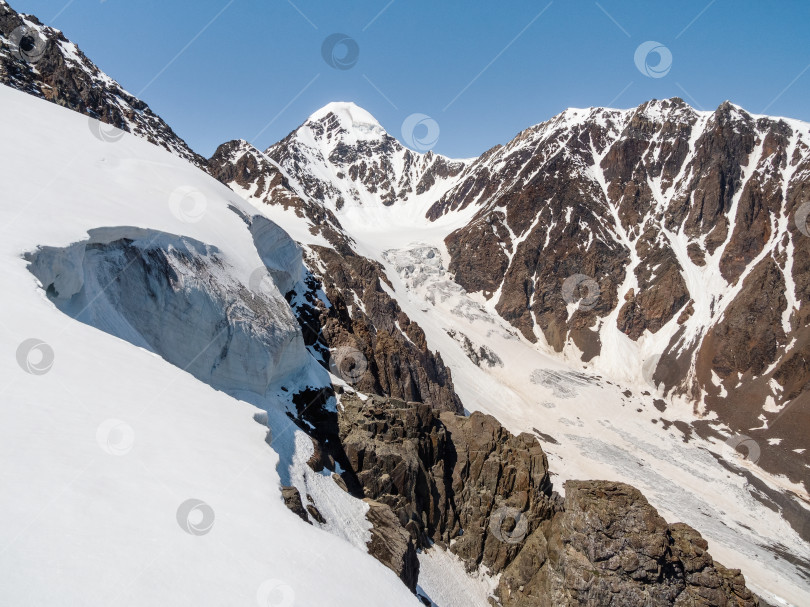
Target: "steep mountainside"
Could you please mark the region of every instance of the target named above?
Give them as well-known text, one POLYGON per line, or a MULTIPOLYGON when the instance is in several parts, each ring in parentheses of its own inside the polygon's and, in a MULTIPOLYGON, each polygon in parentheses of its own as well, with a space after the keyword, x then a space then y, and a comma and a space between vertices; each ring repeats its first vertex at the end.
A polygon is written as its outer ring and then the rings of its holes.
MULTIPOLYGON (((615 380, 659 387, 663 394, 679 394, 719 412, 722 419, 742 432, 762 428, 761 438, 782 438, 786 449, 803 448, 808 426, 810 331, 808 302, 810 246, 801 206, 810 200, 810 124, 752 115, 727 102, 713 112, 697 112, 678 99, 650 102, 632 110, 569 110, 546 123, 527 129, 505 147, 495 148, 476 161, 430 211, 431 219, 469 206, 477 209, 472 221, 446 238, 451 270, 459 284, 494 301, 497 311, 531 341, 543 342, 615 380)), ((783 469, 800 460, 791 472, 802 479, 800 458, 782 455, 769 463, 783 469)))
MULTIPOLYGON (((34 16, 16 13, 4 0, 0 0, 0 82, 12 87, 82 113, 108 125, 137 135, 199 166, 204 165, 204 159, 192 151, 174 131, 142 101, 125 90, 114 80, 104 73, 58 30, 44 25, 34 16)), ((93 121, 88 126, 96 136, 107 141, 115 141, 121 137, 117 131, 93 121)))
POLYGON ((208 162, 207 169, 213 175, 262 209, 274 206, 292 210, 309 228, 310 234, 318 243, 307 247, 306 256, 311 273, 309 293, 296 294, 294 301, 308 345, 336 369, 348 364, 353 368, 341 375, 359 390, 423 402, 453 411, 462 411, 462 405, 455 392, 450 374, 439 355, 428 348, 422 329, 409 319, 389 293, 388 280, 379 263, 357 254, 353 248, 353 241, 346 233, 334 213, 322 203, 314 201, 305 194, 297 195, 290 185, 291 177, 269 157, 242 140, 222 144, 208 162), (325 294, 328 306, 315 294, 318 290, 325 294))
POLYGON ((308 229, 336 248, 356 250, 376 222, 399 221, 417 238, 441 224, 452 228, 445 231, 449 272, 467 293, 477 293, 526 338, 611 379, 691 402, 697 412, 715 411, 733 430, 780 443, 763 455, 762 465, 802 480, 810 452, 799 452, 808 425, 809 339, 807 298, 810 243, 802 205, 810 200, 810 125, 796 121, 752 115, 727 102, 713 112, 699 112, 677 99, 650 102, 632 110, 569 110, 468 162, 404 150, 367 112, 347 103, 328 105, 264 154, 239 141, 224 145, 214 158, 224 181, 248 197, 272 205, 291 206, 290 192, 297 193, 297 214, 305 216, 308 229))
POLYGON ((370 114, 352 103, 331 103, 312 115, 301 127, 267 150, 266 154, 290 174, 298 190, 336 210, 341 210, 344 206, 377 205, 381 203, 386 206, 421 196, 434 196, 445 189, 465 166, 465 161, 455 161, 431 152, 423 154, 409 150, 388 134, 370 114))
MULTIPOLYGON (((534 428, 566 480, 572 471, 638 483, 658 507, 719 539, 725 548, 763 563, 788 554, 781 540, 771 540, 766 512, 776 512, 789 533, 808 538, 806 495, 807 466, 804 356, 807 283, 798 270, 809 263, 802 194, 807 175, 809 126, 796 121, 751 115, 727 102, 713 112, 698 112, 679 99, 649 102, 633 110, 569 110, 471 161, 442 161, 461 168, 427 191, 377 197, 381 175, 396 183, 395 157, 403 152, 369 115, 350 103, 330 104, 265 154, 240 141, 224 144, 209 162, 209 170, 306 244, 305 250, 335 261, 310 265, 325 284, 346 271, 346 260, 358 256, 379 268, 379 287, 398 303, 398 310, 423 328, 428 343, 452 369, 455 388, 468 409, 491 412, 512 429, 534 428), (751 521, 727 513, 744 502, 751 521), (717 475, 729 481, 718 500, 717 475), (786 474, 795 485, 762 471, 786 474)), ((367 316, 368 307, 357 289, 347 297, 345 320, 367 316)), ((803 556, 792 559, 802 580, 807 565, 803 556)), ((412 166, 425 166, 433 155, 416 155, 412 166)))

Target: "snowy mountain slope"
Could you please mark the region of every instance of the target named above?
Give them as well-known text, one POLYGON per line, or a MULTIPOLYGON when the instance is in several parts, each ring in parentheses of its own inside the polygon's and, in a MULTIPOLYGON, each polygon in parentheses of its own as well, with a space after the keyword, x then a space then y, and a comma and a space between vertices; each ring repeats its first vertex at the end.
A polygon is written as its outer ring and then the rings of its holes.
POLYGON ((615 381, 628 382, 715 411, 737 431, 750 434, 759 442, 782 440, 778 448, 763 450, 761 465, 799 480, 806 478, 805 437, 808 375, 804 363, 807 338, 807 265, 810 258, 810 241, 800 220, 810 174, 810 125, 793 120, 751 115, 727 102, 713 112, 697 112, 678 99, 650 102, 631 110, 590 109, 569 111, 519 134, 513 141, 480 157, 430 211, 431 219, 475 207, 474 219, 448 237, 449 268, 460 285, 495 302, 497 311, 529 339, 615 381), (576 310, 577 290, 591 300, 576 310))
MULTIPOLYGON (((460 286, 494 301, 497 312, 543 351, 556 351, 611 379, 692 403, 699 411, 713 410, 735 430, 776 448, 763 451, 760 465, 798 481, 806 478, 806 389, 810 376, 805 364, 808 323, 802 301, 806 299, 810 241, 801 220, 810 166, 810 125, 787 119, 754 116, 727 102, 713 112, 698 112, 679 99, 650 102, 631 110, 602 109, 570 110, 471 161, 457 161, 461 168, 425 191, 402 189, 395 200, 379 182, 394 183, 404 153, 416 159, 404 164, 418 168, 435 160, 431 154, 419 155, 393 143, 370 114, 350 104, 329 104, 264 155, 241 148, 234 152, 241 160, 258 155, 282 174, 287 191, 294 190, 306 211, 306 230, 323 235, 334 247, 361 250, 364 244, 388 241, 391 248, 447 237, 448 268, 460 286), (392 235, 378 226, 393 223, 402 228, 392 235), (577 295, 585 294, 593 300, 576 309, 577 295)), ((278 208, 278 195, 268 190, 259 195, 256 177, 264 171, 254 160, 254 174, 240 174, 239 193, 278 208)), ((222 180, 236 188, 232 174, 222 180)))
POLYGON ((689 406, 662 403, 632 385, 622 384, 559 359, 552 353, 541 353, 496 313, 491 302, 463 290, 453 281, 438 248, 423 242, 382 253, 398 299, 404 310, 424 328, 430 345, 439 350, 453 373, 455 385, 466 408, 496 415, 511 431, 534 430, 548 455, 556 488, 570 478, 615 478, 639 487, 667 518, 683 521, 701 530, 719 561, 744 570, 748 584, 767 600, 801 605, 808 601, 806 580, 810 574, 810 546, 805 539, 810 528, 810 507, 804 489, 782 477, 766 474, 725 442, 736 436, 715 419, 703 427, 689 406), (783 560, 786 553, 796 557, 791 564, 783 560), (480 356, 483 347, 489 356, 480 356))
POLYGON ((714 112, 698 112, 679 99, 650 102, 631 110, 602 109, 570 110, 471 161, 444 161, 458 168, 426 190, 390 184, 417 182, 419 173, 406 180, 401 167, 423 167, 440 158, 406 150, 385 133, 373 117, 353 104, 339 103, 326 106, 265 154, 228 143, 232 159, 218 158, 217 167, 244 166, 250 157, 253 170, 221 179, 291 228, 300 226, 299 240, 312 243, 311 233, 321 234, 335 248, 360 251, 373 244, 367 256, 380 261, 381 244, 395 249, 416 242, 446 240, 448 268, 460 286, 495 303, 497 312, 544 352, 558 351, 567 360, 584 362, 592 372, 715 412, 734 430, 774 447, 761 452, 760 466, 799 481, 805 478, 810 455, 805 442, 808 371, 805 363, 808 325, 805 306, 810 241, 801 220, 810 166, 810 125, 787 119, 754 116, 727 102, 714 112), (266 172, 285 185, 284 200, 257 180, 266 172), (297 215, 306 215, 306 221, 282 220, 291 193, 297 194, 297 215), (579 294, 593 299, 577 309, 579 294), (395 234, 379 227, 387 224, 399 226, 395 234))
MULTIPOLYGON (((47 157, 45 194, 66 203, 56 215, 48 204, 31 225, 56 220, 52 230, 23 230, 12 240, 42 284, 16 299, 85 322, 71 337, 106 355, 108 342, 160 366, 156 353, 183 370, 154 372, 122 355, 112 356, 119 373, 104 368, 103 378, 147 400, 120 369, 173 382, 148 401, 170 394, 169 408, 188 394, 212 395, 191 376, 232 396, 215 393, 223 403, 237 403, 270 429, 273 513, 280 500, 275 484, 296 490, 301 516, 342 539, 336 558, 356 558, 374 578, 363 599, 386 590, 392 575, 365 556, 373 536, 367 506, 344 493, 325 470, 312 469, 313 442, 286 417, 317 404, 334 415, 336 400, 327 390, 331 379, 319 364, 329 346, 351 350, 365 371, 358 387, 455 412, 461 405, 494 413, 515 431, 535 429, 562 478, 603 476, 637 483, 669 518, 684 519, 703 530, 724 562, 744 567, 755 588, 774 601, 804 604, 808 565, 806 491, 786 478, 765 474, 724 443, 752 449, 750 439, 735 434, 761 412, 764 392, 784 399, 765 402, 765 411, 801 413, 803 381, 804 314, 801 308, 805 247, 781 202, 790 199, 795 218, 805 177, 806 125, 751 116, 726 103, 709 117, 674 99, 631 110, 571 110, 473 161, 457 161, 404 149, 367 112, 349 103, 330 104, 264 154, 241 141, 223 145, 206 167, 255 208, 178 163, 89 121, 96 139, 132 146, 90 163, 92 141, 57 172, 57 154, 69 155, 65 141, 47 157), (562 301, 554 271, 601 279, 593 307, 562 301), (255 215, 257 208, 304 243, 304 258, 277 226, 255 215), (708 417, 698 418, 684 396, 711 407, 708 417), (641 377, 614 362, 636 358, 641 377), (132 192, 162 203, 134 204, 132 192), (79 163, 84 180, 64 177, 79 163), (110 209, 101 209, 101 196, 115 199, 110 209), (65 207, 80 214, 60 222, 65 207), (721 405, 741 401, 740 414, 721 405), (306 305, 320 301, 320 318, 306 305), (649 394, 669 392, 669 403, 649 394), (767 371, 750 381, 750 369, 767 371), (286 294, 301 325, 296 328, 286 294)), ((263 429, 252 421, 217 435, 218 407, 196 404, 173 419, 163 406, 152 423, 190 431, 174 443, 179 461, 194 453, 202 461, 180 478, 137 448, 140 425, 121 420, 133 403, 105 384, 103 391, 74 383, 75 374, 56 390, 10 392, 27 406, 10 412, 9 457, 17 458, 32 412, 57 415, 52 404, 35 410, 26 398, 51 403, 68 391, 95 416, 104 393, 122 412, 96 425, 95 444, 103 453, 136 454, 163 488, 225 486, 219 504, 238 498, 219 472, 239 466, 241 451, 231 444, 263 429)), ((12 86, 90 114, 95 112, 201 166, 171 131, 54 32, 21 20, 3 4, 3 75, 12 86), (19 24, 29 28, 24 62, 14 44, 19 24), (31 62, 40 41, 45 54, 31 62)), ((236 525, 232 543, 221 542, 244 570, 229 569, 221 587, 209 584, 172 596, 166 577, 124 579, 122 592, 136 604, 163 602, 166 597, 227 603, 243 596, 244 572, 265 561, 277 564, 282 556, 264 545, 281 524, 302 525, 285 511, 249 546, 247 524, 236 525)), ((310 588, 314 569, 331 566, 301 550, 286 564, 285 579, 267 579, 254 593, 259 601, 323 603, 326 590, 310 588)), ((127 524, 104 514, 125 505, 67 485, 70 511, 54 524, 79 519, 80 536, 94 538, 100 529, 81 514, 91 512, 118 535, 127 524)), ((21 340, 15 353, 21 369, 38 378, 52 378, 48 353, 71 348, 58 334, 44 345, 21 340)), ((802 479, 801 424, 792 424, 793 435, 762 435, 762 465, 787 453, 792 477, 802 479)), ((32 568, 50 529, 22 549, 35 557, 12 564, 21 581, 12 598, 48 599, 32 568)), ((435 581, 459 568, 431 552, 421 555, 427 594, 447 604, 454 600, 435 581)), ((176 519, 188 533, 209 536, 208 503, 176 519)), ((264 519, 268 510, 250 485, 238 521, 264 519)), ((485 574, 477 581, 459 577, 453 581, 482 599, 498 582, 485 574)), ((207 552, 177 574, 190 586, 193 566, 217 572, 221 564, 207 552)), ((34 498, 8 505, 24 536, 34 520, 24 517, 34 498)), ((127 500, 147 496, 145 476, 129 474, 127 500)), ((56 563, 60 579, 86 579, 87 561, 63 572, 63 558, 56 563)), ((36 476, 42 487, 55 478, 27 468, 12 478, 15 487, 36 476)), ((59 454, 83 453, 76 430, 57 445, 59 454)), ((11 185, 14 195, 35 189, 19 171, 11 185)), ((87 583, 70 586, 68 595, 86 604, 87 583)), ((8 230, 28 215, 28 205, 16 205, 8 230)), ((282 539, 322 537, 292 526, 282 539)), ((336 603, 358 600, 357 592, 341 588, 336 603)), ((165 435, 149 443, 154 453, 166 453, 165 435)), ((158 517, 148 506, 133 512, 151 523, 158 517)), ((345 580, 345 567, 329 578, 328 589, 345 580)), ((248 465, 234 477, 262 477, 248 465)), ((121 580, 120 572, 108 563, 107 579, 121 580)), ((103 589, 99 603, 120 600, 103 589)), ((90 356, 80 349, 71 369, 90 356)), ((157 558, 139 570, 146 577, 157 558)), ((136 419, 153 412, 147 403, 136 419)))
POLYGON ((53 102, 99 120, 89 122, 88 127, 98 138, 116 140, 121 136, 120 130, 133 133, 199 166, 205 163, 174 131, 141 100, 129 93, 88 59, 81 50, 58 30, 44 25, 35 16, 16 13, 4 0, 0 0, 0 83, 53 102))
POLYGON ((250 202, 264 215, 280 223, 300 242, 304 243, 307 265, 332 305, 320 310, 307 305, 305 314, 298 310, 308 345, 318 350, 345 353, 336 360, 361 360, 363 368, 369 371, 352 384, 360 391, 425 402, 442 409, 460 411, 462 406, 455 393, 452 380, 440 356, 427 346, 423 331, 404 314, 385 289, 386 278, 378 261, 359 255, 355 249, 356 242, 347 232, 372 231, 379 222, 393 222, 404 226, 423 215, 408 200, 407 204, 383 205, 346 205, 334 211, 320 201, 292 188, 294 177, 271 158, 241 140, 222 144, 208 163, 207 170, 250 202))
MULTIPOLYGON (((176 271, 186 261, 206 258, 192 254, 192 240, 216 249, 220 268, 251 291, 253 271, 264 267, 256 239, 243 219, 253 212, 237 196, 192 166, 128 134, 114 142, 100 141, 89 132, 86 118, 2 86, 2 130, 19 143, 2 164, 2 261, 6 288, 0 329, 7 363, 0 367, 3 401, 0 422, 3 494, 15 498, 1 500, 0 565, 5 573, 0 595, 3 604, 110 605, 221 604, 357 604, 359 596, 385 596, 388 604, 419 605, 395 575, 361 550, 363 527, 344 527, 354 545, 301 521, 283 505, 278 485, 295 470, 295 438, 301 433, 285 415, 285 401, 246 392, 238 399, 212 388, 146 350, 74 320, 56 308, 21 256, 42 246, 67 247, 86 240, 91 229, 126 226, 130 237, 159 230, 176 271), (253 420, 254 415, 269 422, 274 452, 264 440, 269 428, 253 420), (48 175, 47 181, 33 177, 32 166, 48 175), (363 586, 346 582, 361 575, 363 586)), ((80 286, 67 257, 41 266, 52 271, 54 289, 80 286)), ((335 511, 323 514, 336 525, 351 515, 340 505, 342 492, 333 482, 335 511)), ((96 256, 104 253, 104 245, 91 247, 86 276, 98 277, 96 256)), ((278 381, 307 381, 288 369, 278 381)), ((197 299, 187 313, 203 321, 197 299)))
POLYGON ((406 204, 413 206, 412 200, 428 194, 432 197, 446 188, 463 169, 467 161, 450 159, 430 152, 423 154, 407 149, 387 133, 370 114, 353 103, 337 102, 327 105, 310 116, 304 124, 281 141, 264 152, 286 171, 296 189, 311 198, 321 201, 331 210, 340 210, 345 206, 350 208, 386 206, 406 204))
MULTIPOLYGON (((687 149, 693 149, 710 116, 696 112, 679 101, 653 103, 636 110, 571 110, 547 124, 534 127, 503 148, 494 148, 443 185, 435 195, 409 196, 390 205, 375 199, 339 209, 328 185, 307 189, 302 183, 325 180, 323 159, 314 160, 312 169, 302 154, 288 173, 274 162, 260 163, 258 151, 242 150, 233 157, 234 166, 253 167, 223 180, 304 242, 323 247, 316 209, 324 210, 330 229, 341 235, 331 246, 348 246, 361 255, 384 264, 389 284, 383 285, 410 319, 423 327, 429 348, 438 350, 453 373, 454 385, 467 409, 490 412, 516 432, 535 428, 560 478, 617 478, 640 486, 659 509, 702 530, 725 563, 743 568, 752 586, 772 600, 798 605, 807 602, 809 520, 806 489, 786 478, 766 473, 750 461, 772 455, 779 442, 756 444, 757 453, 746 460, 729 447, 745 440, 728 417, 711 413, 698 415, 686 398, 659 399, 652 379, 656 364, 639 364, 646 374, 637 378, 633 364, 614 369, 624 350, 605 355, 584 366, 575 340, 559 355, 547 344, 540 328, 525 335, 503 317, 503 276, 514 281, 516 269, 526 265, 528 252, 551 251, 547 265, 599 244, 593 257, 617 272, 632 261, 634 273, 644 261, 656 271, 640 276, 664 295, 663 310, 679 266, 667 257, 673 247, 630 226, 617 230, 635 212, 631 204, 595 208, 586 198, 603 196, 606 189, 634 199, 593 169, 593 157, 628 154, 621 147, 646 149, 627 135, 659 131, 662 162, 651 161, 657 182, 689 181, 678 172, 687 149), (259 187, 264 169, 289 179, 279 202, 268 188, 259 187), (292 190, 310 211, 303 213, 284 201, 292 190), (544 190, 558 202, 532 207, 544 190), (502 252, 507 261, 504 266, 492 265, 502 252)), ((646 338, 638 339, 640 347, 663 352, 670 339, 666 321, 656 328, 649 314, 646 338)), ((564 319, 581 332, 588 329, 590 317, 563 301, 564 319)), ((329 145, 338 150, 345 135, 352 146, 378 130, 361 126, 357 135, 337 130, 329 145)), ((618 315, 618 297, 610 292, 607 284, 604 309, 618 315)), ((709 296, 697 286, 704 277, 697 275, 689 287, 696 297, 709 296)), ((706 158, 692 160, 694 166, 717 162, 706 158)), ((281 155, 282 141, 269 151, 281 155)), ((606 338, 621 331, 604 329, 606 338)), ((558 283, 552 295, 561 298, 558 283)), ((672 227, 658 233, 671 235, 672 227)))

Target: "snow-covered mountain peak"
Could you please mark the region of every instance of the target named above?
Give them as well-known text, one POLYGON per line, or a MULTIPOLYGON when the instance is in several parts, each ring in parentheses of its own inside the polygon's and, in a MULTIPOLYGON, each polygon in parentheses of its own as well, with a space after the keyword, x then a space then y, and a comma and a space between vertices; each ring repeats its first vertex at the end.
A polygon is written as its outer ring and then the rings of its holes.
POLYGON ((303 124, 284 139, 267 149, 265 154, 291 176, 290 183, 299 195, 317 202, 326 202, 333 210, 340 211, 344 208, 371 208, 388 207, 398 202, 405 203, 423 195, 438 196, 452 185, 454 179, 470 163, 449 159, 431 152, 419 153, 408 149, 388 133, 370 113, 351 102, 334 102, 325 106, 310 116, 303 124))
POLYGON ((369 112, 352 102, 331 102, 311 115, 301 128, 309 128, 315 130, 316 134, 320 136, 320 128, 328 139, 335 133, 340 133, 342 139, 345 143, 349 143, 353 140, 380 140, 387 137, 387 133, 377 120, 369 112))

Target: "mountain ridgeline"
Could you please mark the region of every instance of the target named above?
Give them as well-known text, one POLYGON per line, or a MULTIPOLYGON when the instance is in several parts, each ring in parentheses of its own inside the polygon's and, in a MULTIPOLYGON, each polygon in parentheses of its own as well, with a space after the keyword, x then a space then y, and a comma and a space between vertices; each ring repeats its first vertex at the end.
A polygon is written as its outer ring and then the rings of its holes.
POLYGON ((429 152, 421 156, 398 145, 365 111, 352 104, 331 104, 263 153, 244 142, 225 143, 209 163, 211 173, 262 204, 294 206, 307 216, 311 232, 322 236, 337 250, 354 250, 351 229, 344 229, 340 218, 374 213, 381 204, 423 210, 423 227, 456 218, 457 227, 444 239, 454 280, 469 293, 480 293, 525 339, 579 361, 602 377, 691 402, 697 414, 713 411, 736 432, 749 433, 758 440, 781 439, 759 460, 761 465, 803 480, 807 454, 801 450, 808 425, 810 334, 808 315, 810 244, 802 206, 810 200, 810 125, 792 120, 752 115, 727 101, 713 112, 696 111, 678 98, 649 102, 630 110, 601 109, 569 110, 472 160, 454 161, 429 152))

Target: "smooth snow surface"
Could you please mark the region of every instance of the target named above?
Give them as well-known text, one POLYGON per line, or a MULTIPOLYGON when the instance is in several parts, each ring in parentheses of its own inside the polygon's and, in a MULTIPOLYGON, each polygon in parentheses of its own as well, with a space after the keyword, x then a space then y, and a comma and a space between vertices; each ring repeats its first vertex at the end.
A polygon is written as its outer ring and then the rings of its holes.
POLYGON ((460 558, 447 550, 434 546, 419 553, 420 572, 419 576, 418 593, 430 599, 432 603, 431 607, 492 607, 487 598, 494 596, 500 576, 491 576, 483 569, 468 575, 460 558))
POLYGON ((182 160, 130 134, 111 144, 93 137, 83 116, 0 85, 0 126, 5 142, 0 171, 0 262, 4 288, 0 332, 0 393, 0 521, 0 605, 143 606, 188 605, 368 605, 385 596, 385 605, 420 605, 393 573, 350 542, 301 521, 281 503, 279 474, 290 475, 297 431, 286 418, 283 401, 245 395, 268 412, 212 388, 152 353, 65 315, 51 303, 21 256, 41 245, 64 247, 87 239, 89 229, 128 226, 183 236, 216 248, 235 279, 247 286, 255 269, 263 265, 248 226, 228 205, 253 212, 236 194, 182 160), (18 347, 32 337, 46 343, 26 359, 36 372, 53 351, 53 366, 45 373, 26 373, 18 362, 18 347), (187 499, 199 499, 210 507, 193 509, 178 523, 187 499), (192 207, 176 204, 178 191, 192 193, 192 207), (253 420, 255 415, 271 424, 273 449, 264 441, 269 428, 253 420))
POLYGON ((331 102, 308 117, 308 122, 314 122, 322 119, 331 113, 336 117, 342 128, 346 130, 349 136, 355 136, 356 140, 371 139, 379 139, 385 135, 385 131, 378 121, 367 111, 352 102, 331 102))

